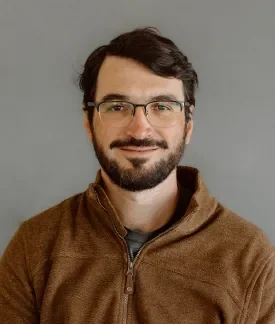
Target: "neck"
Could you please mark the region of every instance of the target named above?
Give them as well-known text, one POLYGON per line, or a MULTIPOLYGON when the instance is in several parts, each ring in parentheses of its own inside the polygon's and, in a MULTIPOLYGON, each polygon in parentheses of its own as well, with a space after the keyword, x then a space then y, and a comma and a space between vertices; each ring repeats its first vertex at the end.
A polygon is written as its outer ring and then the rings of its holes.
POLYGON ((104 185, 104 188, 123 225, 129 229, 141 232, 152 232, 162 227, 170 220, 174 213, 178 200, 178 191, 176 169, 159 185, 151 189, 139 192, 131 192, 121 188, 114 184, 103 170, 101 168, 101 173, 104 185))

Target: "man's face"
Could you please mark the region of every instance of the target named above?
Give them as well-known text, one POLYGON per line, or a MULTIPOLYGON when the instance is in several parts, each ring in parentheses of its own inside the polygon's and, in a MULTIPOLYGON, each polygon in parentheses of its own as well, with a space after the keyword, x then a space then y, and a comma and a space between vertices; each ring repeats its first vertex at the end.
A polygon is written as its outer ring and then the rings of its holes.
MULTIPOLYGON (((156 128, 149 123, 142 107, 137 107, 136 112, 130 124, 125 127, 116 127, 116 124, 102 123, 99 115, 95 108, 92 128, 90 126, 86 115, 84 124, 89 137, 93 143, 96 155, 103 170, 113 183, 129 191, 139 191, 152 188, 164 181, 180 162, 184 152, 184 145, 189 143, 193 127, 193 120, 186 124, 184 110, 178 114, 178 122, 174 127, 156 128)), ((95 102, 102 102, 105 96, 111 94, 117 94, 126 96, 129 102, 141 104, 145 104, 151 101, 154 96, 165 95, 175 96, 175 100, 184 101, 182 81, 174 78, 165 78, 156 75, 151 71, 134 60, 113 56, 109 56, 104 61, 99 72, 95 102)))

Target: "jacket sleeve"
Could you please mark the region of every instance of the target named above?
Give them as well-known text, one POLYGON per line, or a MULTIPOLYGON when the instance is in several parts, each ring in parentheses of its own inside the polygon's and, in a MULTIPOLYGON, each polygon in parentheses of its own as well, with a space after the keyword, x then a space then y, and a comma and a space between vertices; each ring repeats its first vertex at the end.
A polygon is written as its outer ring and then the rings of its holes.
POLYGON ((246 320, 239 322, 242 323, 269 324, 275 324, 275 259, 274 254, 266 264, 257 276, 251 283, 251 291, 250 288, 247 292, 247 298, 248 302, 243 306, 246 310, 246 320))
POLYGON ((0 323, 11 324, 30 324, 39 323, 39 315, 35 306, 35 298, 31 282, 31 277, 29 271, 27 253, 28 253, 27 244, 24 231, 24 224, 23 222, 10 241, 0 261, 0 323))

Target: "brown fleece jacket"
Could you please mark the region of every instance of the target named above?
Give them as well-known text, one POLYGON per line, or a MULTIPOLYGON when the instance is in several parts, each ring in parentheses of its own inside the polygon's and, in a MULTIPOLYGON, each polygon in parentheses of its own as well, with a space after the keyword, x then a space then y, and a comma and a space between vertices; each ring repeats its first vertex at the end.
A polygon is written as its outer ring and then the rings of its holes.
POLYGON ((204 324, 231 323, 268 324, 275 323, 275 272, 274 249, 260 229, 241 218, 220 204, 209 193, 196 168, 178 166, 177 173, 179 183, 194 192, 187 210, 180 220, 145 245, 131 264, 125 238, 126 232, 102 187, 102 180, 99 172, 95 183, 90 184, 87 190, 70 198, 24 222, 13 237, 5 251, 0 263, 0 323, 9 324, 29 324, 33 323, 52 324, 122 323, 169 324, 204 324))

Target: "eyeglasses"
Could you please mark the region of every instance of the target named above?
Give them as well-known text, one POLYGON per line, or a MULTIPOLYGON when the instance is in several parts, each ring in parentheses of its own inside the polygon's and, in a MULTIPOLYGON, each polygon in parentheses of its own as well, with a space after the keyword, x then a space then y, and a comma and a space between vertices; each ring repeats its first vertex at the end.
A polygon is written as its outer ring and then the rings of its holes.
POLYGON ((176 125, 178 121, 183 108, 185 108, 185 115, 186 119, 191 119, 190 102, 166 101, 156 101, 150 102, 146 104, 134 104, 129 102, 123 101, 116 101, 108 101, 97 103, 91 102, 87 102, 87 107, 83 104, 83 110, 88 112, 88 107, 92 108, 96 108, 99 114, 102 123, 107 126, 114 127, 127 127, 131 122, 135 114, 136 107, 140 106, 143 107, 147 119, 152 126, 157 127, 171 127, 176 125))

